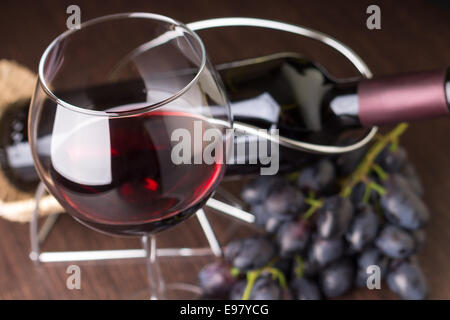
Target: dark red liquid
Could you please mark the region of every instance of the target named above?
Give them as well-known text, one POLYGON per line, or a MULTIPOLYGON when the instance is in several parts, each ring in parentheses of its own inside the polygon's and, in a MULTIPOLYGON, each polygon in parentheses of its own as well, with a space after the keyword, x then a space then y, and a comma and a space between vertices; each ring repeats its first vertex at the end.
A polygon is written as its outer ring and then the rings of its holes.
MULTIPOLYGON (((82 143, 71 143, 79 140, 71 138, 57 150, 66 160, 64 167, 70 169, 58 170, 52 164, 50 173, 56 190, 56 195, 70 213, 83 223, 98 230, 109 233, 128 235, 139 235, 160 231, 185 219, 202 207, 222 177, 225 166, 219 163, 209 164, 174 164, 171 158, 172 146, 178 142, 170 142, 172 131, 177 128, 185 128, 192 134, 195 121, 202 121, 202 132, 211 127, 210 123, 185 113, 160 111, 126 118, 113 118, 109 119, 109 142, 102 147, 86 138, 82 143), (110 170, 106 170, 104 179, 107 183, 80 183, 80 180, 86 179, 86 170, 93 170, 90 164, 98 163, 105 162, 110 170), (79 178, 76 174, 83 171, 79 178)), ((98 171, 93 171, 93 176, 97 176, 98 171)))

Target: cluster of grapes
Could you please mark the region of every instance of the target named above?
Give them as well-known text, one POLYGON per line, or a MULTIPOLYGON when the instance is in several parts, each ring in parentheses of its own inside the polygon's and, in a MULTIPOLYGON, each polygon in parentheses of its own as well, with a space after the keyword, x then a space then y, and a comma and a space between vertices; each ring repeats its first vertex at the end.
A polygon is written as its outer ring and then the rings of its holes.
POLYGON ((403 123, 385 136, 380 136, 377 142, 369 149, 363 149, 333 158, 325 158, 298 173, 287 176, 260 176, 243 187, 241 196, 249 205, 258 225, 264 230, 264 234, 230 242, 225 248, 223 261, 217 261, 204 267, 199 274, 199 283, 205 294, 205 298, 244 299, 297 299, 306 300, 339 297, 355 286, 377 285, 376 275, 381 280, 385 280, 390 289, 403 299, 425 299, 428 292, 426 280, 415 258, 424 241, 424 228, 429 218, 428 210, 422 200, 423 188, 413 166, 408 160, 406 152, 398 143, 398 137, 407 128, 403 123))

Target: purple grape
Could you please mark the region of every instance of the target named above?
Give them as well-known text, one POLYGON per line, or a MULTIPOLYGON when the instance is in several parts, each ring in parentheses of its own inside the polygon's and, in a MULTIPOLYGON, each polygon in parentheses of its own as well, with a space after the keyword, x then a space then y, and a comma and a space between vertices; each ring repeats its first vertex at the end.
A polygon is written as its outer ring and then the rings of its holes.
POLYGON ((264 275, 263 274, 256 280, 250 294, 250 300, 279 300, 283 298, 283 291, 280 285, 278 280, 274 280, 271 274, 264 275))
POLYGON ((267 198, 264 202, 266 210, 272 215, 280 219, 291 219, 297 215, 301 210, 304 206, 304 197, 302 193, 297 188, 285 182, 283 183, 278 183, 273 187, 272 191, 268 194, 267 198))
POLYGON ((269 240, 263 237, 252 237, 244 239, 232 241, 225 247, 224 254, 227 261, 234 267, 243 272, 256 269, 264 266, 275 256, 275 245, 269 240))
POLYGON ((386 194, 381 197, 380 203, 385 216, 388 221, 403 228, 412 230, 422 228, 426 225, 429 219, 429 211, 423 202, 410 188, 406 179, 399 175, 393 175, 385 182, 386 194))
POLYGON ((252 205, 255 204, 260 203, 265 200, 271 189, 274 184, 280 183, 281 179, 277 177, 271 176, 259 176, 245 185, 241 192, 241 198, 247 203, 252 205))
POLYGON ((403 147, 399 146, 395 151, 391 151, 390 146, 387 146, 377 157, 375 161, 388 173, 394 173, 399 171, 406 162, 408 157, 406 151, 403 147))
POLYGON ((280 251, 280 255, 283 257, 289 257, 303 250, 306 246, 309 239, 310 233, 310 224, 305 220, 301 219, 297 221, 288 222, 282 225, 279 230, 277 234, 277 238, 280 251))
POLYGON ((348 227, 351 222, 353 215, 353 206, 349 198, 336 195, 326 199, 323 206, 317 213, 318 216, 317 221, 317 230, 320 236, 324 238, 334 238, 342 236, 346 231, 348 227))
POLYGON ((345 293, 351 289, 353 283, 354 273, 354 268, 351 262, 347 259, 335 262, 323 270, 320 275, 320 286, 323 293, 327 298, 335 298, 345 293))
POLYGON ((316 265, 320 268, 324 267, 330 263, 339 259, 343 255, 344 251, 344 242, 341 238, 329 239, 324 239, 316 236, 309 250, 309 260, 308 260, 311 264, 316 265))
POLYGON ((356 279, 356 284, 360 287, 365 287, 367 284, 367 279, 370 274, 367 274, 367 268, 370 266, 375 265, 380 268, 380 275, 382 279, 385 277, 387 271, 389 260, 386 256, 384 256, 380 250, 374 247, 372 247, 363 251, 359 256, 357 261, 358 269, 356 279))
POLYGON ((349 247, 352 252, 358 252, 362 250, 368 244, 373 242, 377 234, 378 228, 378 218, 372 207, 370 205, 366 205, 360 209, 353 219, 351 224, 348 230, 345 235, 349 247))
POLYGON ((322 298, 318 284, 314 280, 303 277, 297 278, 292 281, 291 285, 291 289, 293 293, 294 298, 298 300, 321 300, 322 298))
POLYGON ((392 258, 405 258, 409 256, 416 251, 416 244, 414 239, 412 235, 406 231, 396 226, 388 224, 382 229, 375 242, 377 247, 386 255, 392 258))
POLYGON ((403 299, 408 300, 422 300, 426 298, 428 294, 428 287, 426 279, 420 267, 416 264, 405 261, 396 267, 388 273, 387 277, 387 281, 389 288, 403 299))
POLYGON ((276 233, 279 229, 285 222, 284 220, 280 220, 278 217, 274 216, 270 216, 267 220, 265 226, 265 230, 270 234, 276 233))
MULTIPOLYGON (((258 277, 254 283, 250 293, 249 300, 280 300, 284 297, 284 293, 278 281, 274 279, 271 274, 263 274, 258 277)), ((236 283, 233 287, 231 291, 230 298, 232 300, 242 300, 245 290, 247 286, 247 282, 243 280, 236 283)))
POLYGON ((380 267, 381 271, 386 271, 389 262, 389 258, 383 255, 383 254, 378 248, 374 247, 370 247, 365 250, 359 255, 357 260, 358 266, 358 267, 363 269, 366 270, 368 266, 373 265, 377 265, 380 267))
POLYGON ((247 283, 245 280, 241 280, 237 282, 236 282, 232 288, 231 290, 230 297, 231 300, 242 300, 243 295, 246 288, 247 283))
POLYGON ((314 191, 315 193, 319 193, 325 191, 331 187, 334 182, 336 178, 336 174, 334 166, 332 162, 326 159, 323 159, 316 164, 312 166, 304 168, 301 173, 298 179, 298 185, 302 190, 309 191, 314 191))
POLYGON ((266 206, 262 203, 257 203, 252 205, 250 211, 255 217, 255 224, 264 228, 266 232, 271 234, 276 232, 283 223, 285 223, 285 219, 280 219, 280 217, 276 215, 271 215, 267 210, 266 206))
POLYGON ((266 209, 265 205, 261 203, 255 203, 251 205, 250 213, 251 212, 255 217, 255 224, 261 226, 265 227, 266 224, 268 220, 271 216, 270 215, 266 209))
POLYGON ((209 264, 202 268, 198 275, 199 285, 203 291, 206 296, 220 298, 224 298, 228 296, 233 286, 237 279, 231 275, 229 266, 225 263, 221 262, 214 262, 209 264))

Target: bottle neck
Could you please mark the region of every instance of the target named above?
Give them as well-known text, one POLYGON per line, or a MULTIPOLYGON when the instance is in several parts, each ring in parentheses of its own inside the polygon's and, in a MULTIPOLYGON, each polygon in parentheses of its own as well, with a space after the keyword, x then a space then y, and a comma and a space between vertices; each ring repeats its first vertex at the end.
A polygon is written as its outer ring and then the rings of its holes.
MULTIPOLYGON (((339 125, 343 127, 360 127, 361 123, 359 119, 359 107, 358 86, 359 82, 347 82, 349 83, 341 84, 343 83, 338 84, 330 91, 329 96, 325 98, 324 103, 324 107, 329 110, 334 117, 340 121, 339 125)), ((325 122, 324 125, 328 125, 325 122)))
POLYGON ((343 85, 338 85, 332 90, 329 102, 329 108, 335 116, 341 119, 346 119, 353 125, 369 126, 390 124, 439 117, 449 115, 450 83, 448 79, 447 70, 430 71, 413 73, 369 79, 343 85))

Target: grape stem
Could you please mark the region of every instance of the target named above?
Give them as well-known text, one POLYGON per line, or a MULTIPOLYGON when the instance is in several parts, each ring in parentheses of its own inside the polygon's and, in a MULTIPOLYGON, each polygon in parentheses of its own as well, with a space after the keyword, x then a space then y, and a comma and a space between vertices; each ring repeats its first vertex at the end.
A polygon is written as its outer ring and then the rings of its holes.
POLYGON ((323 206, 323 200, 320 200, 312 198, 307 198, 304 202, 311 206, 310 207, 305 213, 302 218, 302 219, 307 220, 321 207, 323 206))
POLYGON ((382 168, 382 167, 377 164, 373 163, 372 166, 373 171, 377 174, 382 181, 383 181, 387 180, 388 176, 388 175, 382 168))
POLYGON ((310 206, 308 210, 303 214, 302 219, 304 220, 308 220, 317 210, 323 206, 323 200, 321 199, 316 199, 315 197, 315 193, 314 191, 310 191, 307 198, 305 199, 305 203, 309 205, 310 206))
POLYGON ((274 259, 265 266, 259 269, 253 270, 247 272, 247 283, 241 300, 249 300, 253 287, 256 281, 263 272, 267 272, 271 273, 274 280, 278 280, 282 288, 287 288, 287 282, 284 274, 278 269, 272 266, 278 259, 274 259))
POLYGON ((297 263, 297 266, 296 266, 294 271, 297 278, 301 278, 303 277, 304 269, 304 263, 302 258, 298 255, 297 256, 296 254, 295 259, 297 263))
MULTIPOLYGON (((357 168, 344 185, 340 194, 342 197, 346 197, 350 196, 353 188, 361 181, 366 183, 368 181, 367 176, 370 170, 374 170, 378 175, 381 172, 374 164, 376 158, 386 146, 390 144, 395 149, 398 144, 398 140, 400 135, 404 133, 408 126, 408 123, 400 123, 391 131, 387 134, 379 138, 369 150, 357 168)), ((385 192, 383 188, 380 186, 371 182, 370 181, 368 187, 372 188, 381 194, 385 192)))

